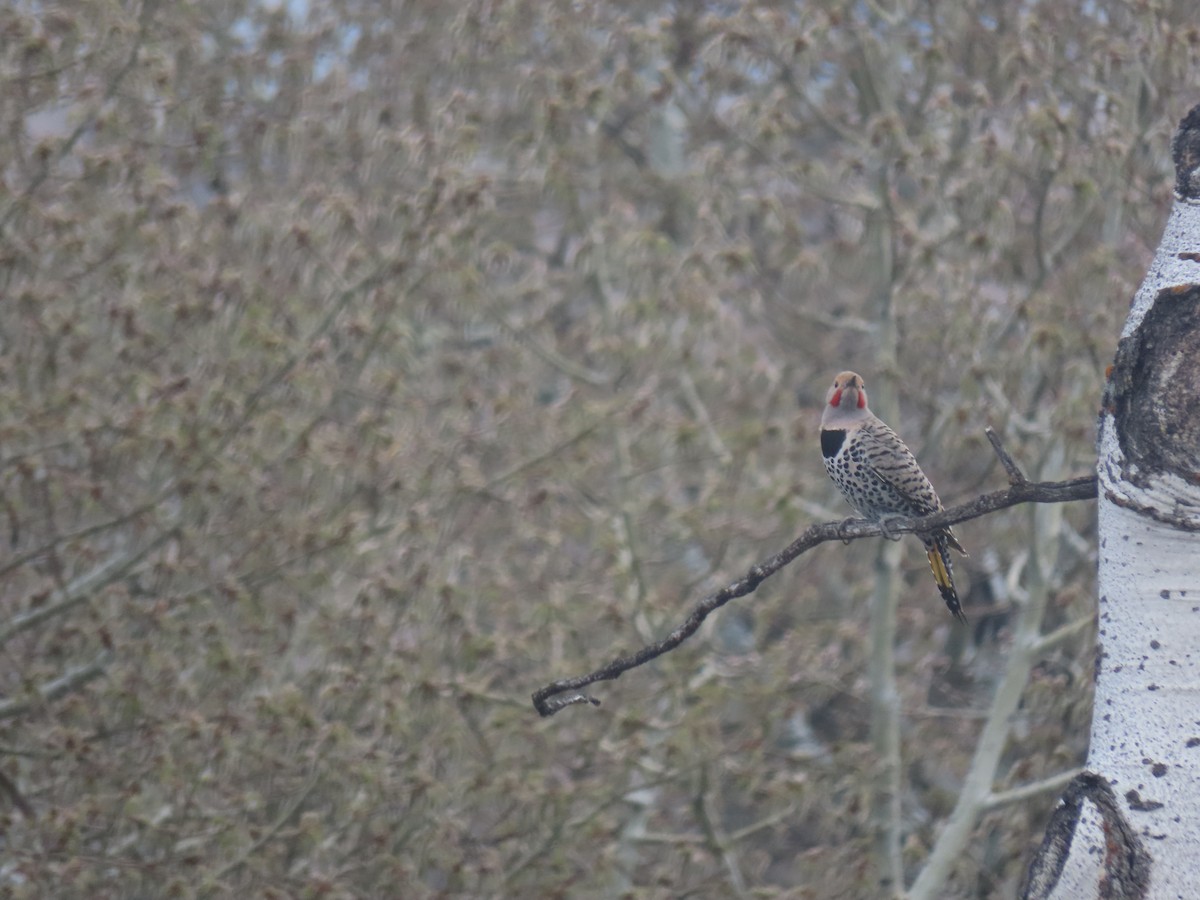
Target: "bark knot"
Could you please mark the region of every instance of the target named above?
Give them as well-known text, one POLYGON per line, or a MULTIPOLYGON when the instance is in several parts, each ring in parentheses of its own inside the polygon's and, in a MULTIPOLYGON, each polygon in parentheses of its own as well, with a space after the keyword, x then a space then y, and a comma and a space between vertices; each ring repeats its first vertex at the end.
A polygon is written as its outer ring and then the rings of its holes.
POLYGON ((1119 342, 1112 376, 1106 388, 1104 406, 1114 409, 1118 436, 1126 465, 1125 478, 1144 488, 1153 474, 1170 472, 1193 484, 1200 480, 1200 284, 1162 290, 1134 333, 1119 342))

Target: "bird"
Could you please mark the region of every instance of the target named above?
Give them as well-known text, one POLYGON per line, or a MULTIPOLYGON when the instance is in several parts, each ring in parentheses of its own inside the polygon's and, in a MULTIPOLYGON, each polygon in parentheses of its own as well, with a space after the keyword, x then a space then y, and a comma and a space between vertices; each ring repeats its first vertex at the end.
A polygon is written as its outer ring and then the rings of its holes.
MULTIPOLYGON (((879 523, 887 537, 886 521, 894 516, 919 517, 942 511, 943 506, 932 484, 903 440, 886 424, 870 411, 863 379, 856 372, 844 371, 837 375, 827 394, 820 427, 821 446, 825 469, 848 503, 863 517, 879 523)), ((916 534, 924 545, 932 572, 942 598, 952 615, 960 621, 967 622, 954 583, 949 547, 966 556, 966 551, 948 526, 916 534)))

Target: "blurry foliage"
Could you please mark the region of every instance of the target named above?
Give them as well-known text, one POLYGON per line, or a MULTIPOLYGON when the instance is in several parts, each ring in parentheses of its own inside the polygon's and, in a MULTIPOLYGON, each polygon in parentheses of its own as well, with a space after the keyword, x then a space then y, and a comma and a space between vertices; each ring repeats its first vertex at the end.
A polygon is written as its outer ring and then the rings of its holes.
MULTIPOLYGON (((946 2, 750 4, 410 3, 16 3, 0 8, 0 573, 0 766, 38 813, 1 809, 3 892, 13 896, 728 896, 738 883, 793 897, 873 896, 867 833, 866 615, 873 553, 862 543, 808 555, 669 658, 600 689, 605 705, 538 721, 527 698, 542 682, 584 671, 671 628, 700 593, 784 545, 807 521, 846 515, 819 463, 814 428, 828 378, 851 366, 900 401, 899 426, 950 503, 1003 482, 980 431, 991 422, 1031 473, 1054 478, 1091 467, 1094 409, 1126 305, 1160 232, 1172 188, 1167 148, 1175 120, 1193 103, 1199 35, 1191 3, 946 2), (876 320, 880 290, 892 297, 892 349, 876 320)), ((906 863, 916 870, 953 798, 1004 650, 1006 604, 1020 595, 1028 518, 1018 510, 963 526, 974 635, 954 637, 919 554, 907 551, 898 649, 904 721, 906 863), (987 553, 1009 597, 986 607, 987 553)), ((1008 786, 1050 775, 1082 759, 1089 713, 1090 635, 1048 658, 1011 748, 1008 786)), ((1053 798, 991 813, 958 873, 953 897, 1010 894, 1053 798)), ((1087 615, 1093 604, 1092 512, 1073 507, 1050 627, 1087 615)))

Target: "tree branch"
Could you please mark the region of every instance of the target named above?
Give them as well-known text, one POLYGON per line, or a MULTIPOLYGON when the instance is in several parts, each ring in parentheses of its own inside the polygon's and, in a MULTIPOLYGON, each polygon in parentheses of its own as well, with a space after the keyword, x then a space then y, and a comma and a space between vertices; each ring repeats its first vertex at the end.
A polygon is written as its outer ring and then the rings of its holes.
POLYGON ((39 704, 52 702, 79 688, 104 674, 112 660, 112 651, 104 650, 91 662, 66 672, 58 678, 37 687, 32 697, 25 699, 9 699, 0 703, 0 720, 9 719, 27 712, 39 704))
POLYGON ((168 540, 175 535, 174 529, 166 529, 137 550, 121 555, 114 555, 90 571, 78 577, 63 588, 53 592, 45 604, 14 616, 0 625, 0 648, 16 635, 91 599, 99 590, 121 578, 168 540))
POLYGON ((999 437, 990 426, 985 429, 985 433, 996 454, 1006 471, 1010 485, 1018 485, 1028 481, 1023 473, 1002 444, 999 437))
MULTIPOLYGON (((672 650, 693 635, 710 614, 732 600, 752 593, 761 583, 798 557, 819 544, 834 540, 848 541, 885 534, 879 523, 858 519, 843 523, 830 522, 811 526, 782 551, 749 569, 742 577, 700 601, 683 623, 661 640, 644 646, 633 654, 616 658, 604 666, 585 675, 554 681, 532 694, 533 705, 542 717, 549 717, 568 705, 588 703, 598 706, 601 701, 579 690, 598 681, 611 680, 672 650)), ((929 531, 941 526, 952 525, 1025 503, 1057 503, 1093 499, 1097 497, 1097 480, 1095 474, 1058 482, 1029 482, 1022 477, 1006 489, 983 495, 970 502, 930 515, 913 519, 890 519, 886 525, 889 535, 929 531)))
POLYGON ((1067 862, 1084 807, 1084 800, 1088 801, 1101 817, 1106 841, 1102 885, 1112 887, 1101 896, 1112 897, 1144 897, 1149 884, 1152 858, 1136 829, 1121 808, 1106 778, 1089 771, 1083 771, 1074 777, 1063 793, 1047 827, 1042 844, 1030 865, 1021 895, 1022 900, 1045 900, 1053 895, 1067 862))
POLYGON ((1006 806, 1024 802, 1034 797, 1049 793, 1061 793, 1083 770, 1078 767, 1045 778, 1041 780, 1003 791, 991 793, 985 800, 983 806, 984 810, 991 811, 1006 806))

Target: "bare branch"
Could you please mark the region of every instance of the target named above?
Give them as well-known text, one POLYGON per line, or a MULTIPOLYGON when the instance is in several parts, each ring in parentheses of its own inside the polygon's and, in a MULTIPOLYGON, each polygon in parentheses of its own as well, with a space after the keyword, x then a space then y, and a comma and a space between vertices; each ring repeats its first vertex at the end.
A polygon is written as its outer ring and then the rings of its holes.
POLYGON ((1083 809, 1084 801, 1088 801, 1098 812, 1103 820, 1108 852, 1104 859, 1104 882, 1116 886, 1104 896, 1143 897, 1150 878, 1151 857, 1144 844, 1120 807, 1107 780, 1089 770, 1076 775, 1063 793, 1047 827, 1042 844, 1030 865, 1021 897, 1025 900, 1042 900, 1053 895, 1067 861, 1083 809))
POLYGON ((133 509, 106 520, 82 527, 72 532, 57 534, 46 542, 23 553, 10 557, 0 568, 0 578, 38 558, 54 552, 61 545, 126 524, 152 511, 158 503, 151 502, 142 504, 133 509))
POLYGON ((745 882, 738 859, 726 837, 721 833, 710 808, 712 800, 710 795, 708 771, 707 765, 702 765, 700 772, 700 784, 696 795, 693 799, 693 810, 698 820, 708 848, 724 865, 729 889, 733 895, 740 898, 747 896, 745 882))
POLYGON ((1004 791, 992 793, 985 801, 984 808, 989 811, 1006 806, 1024 802, 1029 799, 1045 794, 1060 792, 1081 773, 1082 769, 1077 768, 1058 773, 1041 780, 1004 791))
MULTIPOLYGON (((765 580, 805 552, 822 543, 834 540, 853 540, 884 535, 880 525, 869 520, 854 520, 844 523, 830 522, 811 526, 781 552, 752 567, 740 578, 699 602, 684 622, 661 640, 644 646, 633 654, 616 658, 604 666, 585 675, 553 682, 532 694, 533 705, 542 717, 549 717, 566 706, 587 703, 598 706, 601 701, 578 691, 590 684, 613 679, 672 650, 693 635, 710 614, 732 600, 750 594, 765 580)), ((1056 503, 1093 499, 1097 496, 1097 480, 1094 474, 1059 482, 1030 482, 1024 479, 1006 489, 983 495, 970 502, 921 518, 888 520, 889 534, 915 533, 971 520, 999 510, 1026 503, 1056 503)))
POLYGON ((4 793, 22 813, 27 818, 31 819, 35 817, 35 812, 33 808, 26 798, 22 795, 14 782, 4 773, 0 771, 0 792, 4 793))
POLYGON ((105 650, 91 662, 68 671, 59 677, 36 688, 37 699, 14 699, 0 703, 0 721, 23 714, 41 703, 51 702, 79 688, 103 674, 112 659, 112 651, 105 650))
POLYGON ((1010 485, 1026 483, 1027 479, 1010 455, 1003 446, 1000 438, 992 428, 989 426, 985 428, 985 433, 996 454, 1007 473, 1010 485))
POLYGON ((1064 625, 1053 631, 1040 637, 1033 648, 1036 653, 1045 653, 1058 644, 1094 626, 1096 618, 1094 613, 1090 613, 1064 625))
POLYGON ((63 588, 54 592, 45 604, 12 617, 0 626, 0 647, 13 637, 92 598, 97 591, 123 577, 175 534, 174 530, 165 530, 136 550, 120 555, 114 555, 90 571, 78 577, 63 588))

